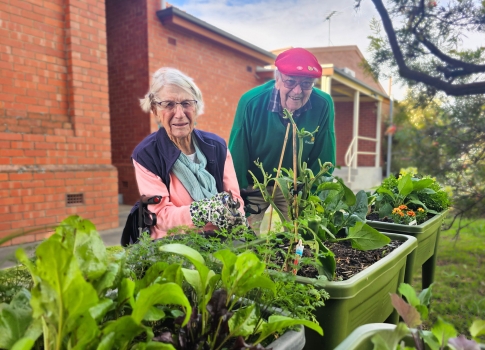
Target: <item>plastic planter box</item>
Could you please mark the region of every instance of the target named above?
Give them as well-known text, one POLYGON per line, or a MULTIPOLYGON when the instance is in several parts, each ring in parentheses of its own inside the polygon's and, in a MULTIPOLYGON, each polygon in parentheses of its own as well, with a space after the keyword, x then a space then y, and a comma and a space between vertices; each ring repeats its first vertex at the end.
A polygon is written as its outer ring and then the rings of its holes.
POLYGON ((274 350, 301 350, 305 345, 305 331, 303 325, 299 331, 287 331, 280 337, 268 345, 267 344, 266 348, 274 350))
POLYGON ((333 349, 349 335, 355 328, 368 323, 384 322, 397 323, 399 318, 391 303, 388 293, 398 293, 398 287, 404 280, 407 259, 409 255, 413 253, 417 246, 417 239, 411 236, 389 233, 383 233, 393 240, 404 241, 402 245, 371 266, 346 281, 326 281, 296 276, 299 283, 312 284, 316 287, 325 289, 331 297, 325 301, 325 306, 316 310, 316 317, 324 331, 324 336, 322 337, 312 330, 305 328, 306 340, 305 349, 333 349))
POLYGON ((421 268, 422 272, 422 288, 428 288, 434 280, 438 246, 442 222, 447 211, 444 211, 427 221, 419 225, 413 226, 390 223, 375 221, 367 221, 368 224, 381 232, 390 232, 414 236, 418 241, 418 247, 415 253, 409 257, 404 282, 412 285, 413 274, 416 269, 421 268))
MULTIPOLYGON (((383 323, 374 323, 361 326, 356 329, 339 345, 334 350, 373 350, 374 347, 372 343, 371 339, 375 334, 382 333, 389 333, 393 331, 396 325, 387 324, 383 323)), ((414 346, 414 343, 410 335, 404 339, 406 346, 414 346)), ((485 350, 485 345, 480 343, 480 349, 485 350)), ((425 349, 429 350, 428 347, 425 349)))
MULTIPOLYGON (((266 346, 265 348, 275 350, 302 350, 305 345, 305 329, 301 324, 298 330, 287 330, 284 334, 280 336, 275 340, 266 346)), ((279 308, 271 307, 264 312, 265 317, 271 314, 278 314, 286 316, 289 315, 279 308)), ((238 300, 244 305, 249 305, 254 303, 251 299, 242 298, 238 300)))

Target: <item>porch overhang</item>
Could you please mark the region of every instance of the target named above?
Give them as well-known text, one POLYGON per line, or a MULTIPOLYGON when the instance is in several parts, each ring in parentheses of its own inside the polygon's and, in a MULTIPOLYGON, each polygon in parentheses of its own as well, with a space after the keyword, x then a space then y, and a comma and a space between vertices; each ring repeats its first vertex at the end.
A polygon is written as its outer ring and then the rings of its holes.
POLYGON ((369 86, 348 74, 347 74, 341 69, 334 67, 333 64, 322 65, 322 85, 327 85, 328 93, 329 92, 335 101, 342 102, 349 102, 354 100, 355 91, 358 91, 360 95, 360 102, 383 101, 390 98, 387 95, 369 86))

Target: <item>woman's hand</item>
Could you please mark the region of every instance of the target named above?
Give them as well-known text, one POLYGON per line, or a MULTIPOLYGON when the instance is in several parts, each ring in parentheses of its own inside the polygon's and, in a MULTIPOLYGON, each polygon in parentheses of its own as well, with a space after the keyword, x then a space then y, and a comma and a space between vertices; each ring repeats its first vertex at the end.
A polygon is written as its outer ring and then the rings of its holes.
POLYGON ((190 206, 190 212, 192 221, 196 227, 202 228, 209 222, 222 229, 227 229, 241 225, 248 225, 246 218, 236 209, 232 208, 230 204, 232 200, 232 196, 226 192, 221 192, 209 199, 205 199, 198 201, 194 201, 190 206))

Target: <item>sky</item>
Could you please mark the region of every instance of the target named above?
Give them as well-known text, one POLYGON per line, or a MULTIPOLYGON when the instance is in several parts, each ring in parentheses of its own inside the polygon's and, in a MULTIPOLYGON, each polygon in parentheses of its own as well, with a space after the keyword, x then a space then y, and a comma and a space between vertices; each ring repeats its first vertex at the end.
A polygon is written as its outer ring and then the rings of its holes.
MULTIPOLYGON (((378 14, 370 0, 363 0, 359 10, 354 9, 355 0, 324 1, 308 0, 173 0, 168 2, 182 10, 202 20, 261 48, 269 51, 287 47, 315 47, 328 46, 357 45, 365 57, 369 57, 367 49, 370 41, 367 37, 371 35, 370 22, 373 17, 379 18, 378 14), (329 20, 325 20, 332 11, 336 11, 329 20)), ((405 94, 404 89, 395 83, 392 88, 393 99, 403 99, 405 94)), ((384 90, 388 93, 389 80, 381 81, 384 90)))

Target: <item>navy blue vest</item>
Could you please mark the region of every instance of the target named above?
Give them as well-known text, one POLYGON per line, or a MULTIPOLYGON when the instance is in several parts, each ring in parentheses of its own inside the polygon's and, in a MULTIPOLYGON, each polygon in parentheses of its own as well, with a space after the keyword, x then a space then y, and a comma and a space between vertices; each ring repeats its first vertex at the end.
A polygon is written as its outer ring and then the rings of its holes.
MULTIPOLYGON (((144 139, 133 151, 132 158, 141 165, 154 174, 160 177, 166 186, 169 192, 170 180, 169 174, 175 162, 179 157, 181 150, 177 148, 169 138, 165 129, 161 127, 157 132, 153 133, 144 139)), ((211 133, 198 130, 194 130, 192 135, 197 141, 199 148, 203 152, 207 159, 207 164, 206 169, 215 179, 218 192, 223 192, 223 187, 224 169, 227 153, 227 146, 225 141, 217 135, 211 133)), ((121 245, 125 247, 138 241, 139 237, 139 202, 137 202, 131 210, 122 233, 121 241, 121 245)), ((156 193, 150 193, 146 195, 160 195, 156 193)), ((142 222, 142 228, 146 227, 142 222)))
MULTIPOLYGON (((144 139, 133 151, 132 158, 133 159, 148 170, 161 178, 169 191, 170 181, 169 174, 175 162, 178 158, 181 152, 169 138, 165 129, 161 127, 157 132, 153 133, 144 139)), ((197 141, 198 146, 207 159, 207 164, 206 169, 215 179, 218 192, 223 192, 223 186, 224 168, 227 155, 227 146, 225 140, 215 134, 199 130, 194 130, 192 135, 197 141)))

